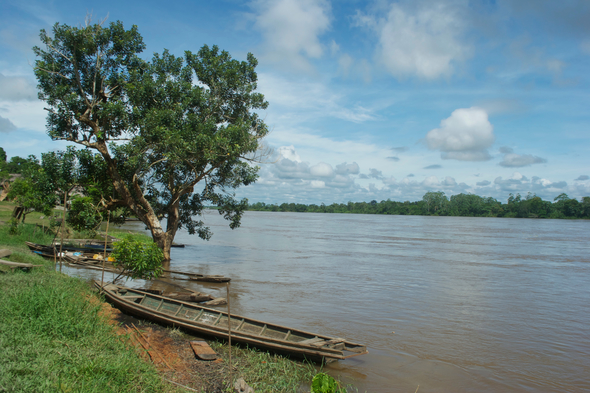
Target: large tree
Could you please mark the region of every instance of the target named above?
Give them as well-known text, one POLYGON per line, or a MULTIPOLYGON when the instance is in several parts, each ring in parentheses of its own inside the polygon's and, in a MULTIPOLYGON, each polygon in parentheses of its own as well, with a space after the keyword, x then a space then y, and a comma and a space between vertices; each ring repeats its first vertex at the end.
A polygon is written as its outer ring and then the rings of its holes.
POLYGON ((52 37, 43 30, 40 36, 45 48, 34 47, 37 57, 35 71, 38 81, 39 97, 48 104, 47 130, 51 138, 77 143, 97 152, 103 167, 112 190, 103 192, 108 208, 118 206, 127 208, 148 226, 155 241, 163 251, 165 259, 169 260, 171 244, 178 229, 182 227, 207 239, 211 234, 198 217, 206 204, 214 204, 235 229, 248 202, 236 200, 234 189, 256 181, 258 167, 252 164, 259 150, 260 140, 269 130, 255 111, 267 108, 263 95, 255 92, 257 86, 256 59, 249 53, 246 61, 238 61, 216 47, 203 46, 196 55, 187 50, 181 58, 165 51, 148 62, 139 57, 145 46, 136 26, 126 31, 119 20, 105 27, 100 24, 88 24, 79 28, 56 23, 52 37), (160 223, 163 218, 166 224, 164 229, 160 223))

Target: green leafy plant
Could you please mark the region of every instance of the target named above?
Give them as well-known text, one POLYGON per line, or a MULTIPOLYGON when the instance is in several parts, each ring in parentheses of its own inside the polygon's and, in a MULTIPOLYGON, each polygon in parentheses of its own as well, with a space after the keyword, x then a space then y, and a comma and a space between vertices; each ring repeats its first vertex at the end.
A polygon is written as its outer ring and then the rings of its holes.
POLYGON ((311 387, 311 393, 346 393, 346 390, 340 386, 340 384, 332 377, 327 374, 323 373, 318 373, 313 377, 311 387))
POLYGON ((11 218, 9 222, 10 225, 9 230, 9 234, 12 235, 17 235, 19 232, 19 222, 15 217, 11 218))
POLYGON ((145 242, 136 240, 129 236, 128 236, 114 243, 111 255, 114 260, 113 265, 122 267, 122 272, 116 277, 114 281, 118 280, 122 275, 126 275, 131 278, 140 278, 148 280, 159 277, 162 273, 162 264, 164 257, 162 251, 153 241, 145 242))
POLYGON ((68 214, 67 223, 74 229, 81 232, 89 232, 93 237, 98 227, 102 222, 103 218, 101 213, 97 207, 92 202, 92 197, 86 197, 76 196, 72 199, 68 214))

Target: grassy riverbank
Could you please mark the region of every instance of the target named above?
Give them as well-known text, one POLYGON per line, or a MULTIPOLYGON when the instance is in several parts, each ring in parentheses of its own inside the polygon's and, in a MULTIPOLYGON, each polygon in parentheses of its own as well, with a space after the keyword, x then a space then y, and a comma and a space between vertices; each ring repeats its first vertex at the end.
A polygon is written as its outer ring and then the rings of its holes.
MULTIPOLYGON (((5 268, 0 268, 0 329, 0 391, 13 392, 21 391, 42 392, 50 391, 67 392, 169 392, 186 390, 166 382, 152 363, 146 361, 124 336, 118 336, 115 330, 99 312, 101 305, 96 295, 84 281, 55 272, 53 263, 31 253, 23 242, 50 243, 54 235, 44 233, 36 224, 42 224, 39 214, 31 213, 27 218, 27 224, 18 226, 18 234, 9 234, 9 222, 12 205, 0 201, 0 249, 11 249, 12 255, 7 260, 45 265, 29 272, 11 271, 5 268)), ((251 349, 232 346, 232 378, 242 377, 258 392, 296 392, 308 390, 309 383, 317 371, 315 366, 251 349)), ((200 385, 192 385, 199 391, 230 391, 229 347, 223 342, 210 342, 211 346, 220 354, 223 361, 215 365, 193 365, 190 373, 203 373, 198 379, 200 385)), ((164 329, 167 334, 185 344, 194 337, 173 329, 164 329)))

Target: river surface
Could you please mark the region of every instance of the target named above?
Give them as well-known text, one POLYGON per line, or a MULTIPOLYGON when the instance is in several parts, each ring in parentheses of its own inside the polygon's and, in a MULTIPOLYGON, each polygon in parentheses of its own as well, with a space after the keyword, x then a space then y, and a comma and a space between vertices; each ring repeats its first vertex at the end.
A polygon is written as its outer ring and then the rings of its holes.
MULTIPOLYGON (((415 392, 419 385, 419 392, 590 392, 590 220, 549 220, 293 213, 246 212, 240 229, 232 231, 216 211, 206 211, 205 220, 215 233, 208 243, 181 230, 174 241, 188 246, 172 250, 171 269, 206 274, 219 274, 231 277, 231 311, 236 314, 351 340, 368 345, 370 354, 326 365, 328 372, 358 387, 359 392, 415 392)), ((225 296, 226 285, 191 283, 181 280, 182 285, 218 296, 225 296)), ((86 270, 68 269, 68 273, 89 278, 97 275, 86 270)), ((129 228, 143 229, 143 224, 127 224, 129 228)))

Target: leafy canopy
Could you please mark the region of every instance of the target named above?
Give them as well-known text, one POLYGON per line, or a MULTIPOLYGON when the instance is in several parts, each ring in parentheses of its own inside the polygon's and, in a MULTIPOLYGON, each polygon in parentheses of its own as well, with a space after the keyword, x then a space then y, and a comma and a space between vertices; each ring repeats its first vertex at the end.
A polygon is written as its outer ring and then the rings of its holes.
POLYGON ((235 199, 235 188, 253 183, 257 178, 260 141, 269 131, 256 111, 265 109, 268 105, 262 94, 255 92, 257 86, 256 59, 249 53, 245 62, 232 59, 229 53, 205 45, 196 54, 186 50, 179 58, 166 50, 147 61, 138 56, 146 48, 136 26, 126 31, 119 20, 107 27, 97 24, 74 27, 58 24, 53 27, 52 37, 43 29, 40 36, 45 48, 34 47, 37 58, 35 71, 39 84, 39 97, 48 104, 47 131, 52 138, 76 143, 96 151, 88 156, 87 164, 96 178, 93 187, 94 196, 100 194, 108 208, 116 206, 127 209, 145 223, 168 260, 170 246, 177 230, 182 227, 207 239, 211 234, 198 217, 206 203, 216 205, 233 228, 237 228, 248 201, 235 199), (160 226, 163 218, 167 224, 165 230, 160 226), (102 171, 102 180, 97 176, 102 171))

